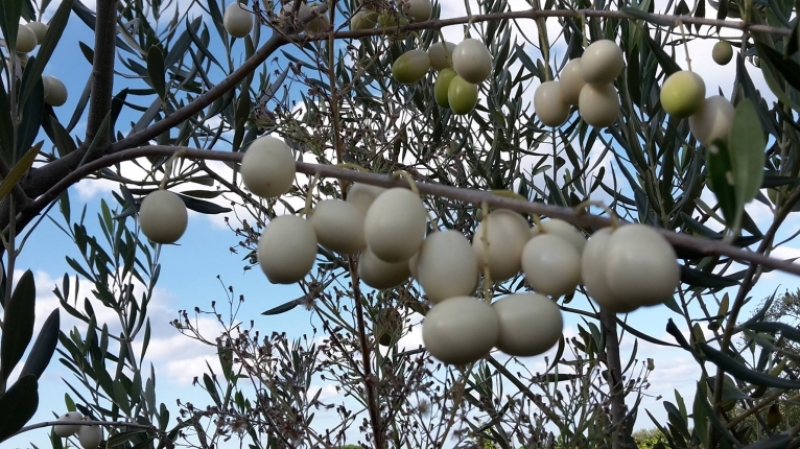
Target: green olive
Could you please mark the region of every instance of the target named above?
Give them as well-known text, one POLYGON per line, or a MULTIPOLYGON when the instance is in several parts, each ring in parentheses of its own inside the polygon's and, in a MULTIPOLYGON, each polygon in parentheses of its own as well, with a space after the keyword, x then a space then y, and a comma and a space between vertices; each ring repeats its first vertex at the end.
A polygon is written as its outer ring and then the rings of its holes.
POLYGON ((419 49, 415 49, 406 52, 399 57, 394 63, 392 67, 392 73, 394 78, 399 82, 405 84, 411 84, 420 81, 429 70, 431 66, 429 55, 424 51, 419 49))
POLYGON ((732 46, 729 42, 725 41, 718 41, 714 46, 712 50, 712 57, 715 62, 719 65, 727 65, 732 59, 733 55, 733 51, 732 46))
POLYGON ((457 115, 465 115, 471 112, 476 106, 478 98, 478 86, 468 82, 459 76, 455 76, 450 82, 448 89, 448 102, 453 113, 457 115))
POLYGON ((691 71, 677 71, 668 77, 664 83, 660 95, 661 104, 664 110, 672 116, 679 118, 686 118, 697 112, 702 106, 705 99, 706 91, 705 85, 703 79, 695 73, 691 71))
POLYGON ((452 81, 457 75, 453 69, 445 68, 440 73, 434 85, 434 93, 436 101, 438 105, 445 108, 450 106, 449 99, 449 87, 452 81))

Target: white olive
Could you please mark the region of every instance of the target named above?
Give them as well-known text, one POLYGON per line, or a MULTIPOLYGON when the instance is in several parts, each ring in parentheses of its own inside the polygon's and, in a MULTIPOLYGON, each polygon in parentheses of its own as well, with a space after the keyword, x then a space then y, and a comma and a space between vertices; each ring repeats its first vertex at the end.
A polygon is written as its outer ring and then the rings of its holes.
POLYGON ((430 300, 437 303, 456 296, 463 296, 472 294, 477 286, 479 272, 470 243, 462 233, 452 229, 433 233, 426 238, 418 253, 416 269, 416 278, 430 300))
POLYGON ((536 292, 554 296, 564 295, 573 291, 580 282, 581 274, 580 270, 581 258, 579 253, 570 242, 556 235, 547 233, 534 237, 525 245, 521 258, 522 268, 528 282, 536 292))
POLYGON ((45 24, 41 22, 31 22, 25 25, 32 31, 33 31, 37 38, 37 43, 40 44, 43 42, 49 27, 45 24))
POLYGON ((613 83, 623 70, 624 63, 622 49, 613 41, 604 39, 596 41, 589 45, 585 50, 581 58, 581 71, 584 81, 589 84, 602 85, 613 83))
POLYGON ((258 242, 257 255, 260 267, 271 283, 278 284, 290 284, 300 281, 310 272, 314 265, 317 253, 317 237, 311 224, 305 219, 292 215, 283 215, 276 218, 269 222, 258 242))
POLYGON ((690 129, 694 137, 701 143, 706 146, 710 146, 714 140, 719 139, 727 144, 735 113, 735 109, 732 103, 722 96, 717 95, 706 98, 701 107, 696 113, 689 118, 689 123, 690 129))
POLYGON ((68 96, 68 92, 66 87, 62 81, 55 77, 46 75, 42 77, 44 96, 44 100, 46 104, 56 107, 61 106, 66 103, 68 96))
MULTIPOLYGON (((71 436, 78 432, 80 426, 76 424, 64 424, 53 426, 53 430, 56 436, 63 438, 71 436)), ((72 411, 61 416, 56 420, 62 422, 78 422, 83 420, 83 415, 76 411, 72 411)))
MULTIPOLYGON (((586 244, 586 237, 571 224, 561 219, 549 219, 540 221, 542 229, 544 228, 545 233, 555 235, 564 239, 572 244, 578 252, 579 255, 581 255, 586 244)), ((531 237, 535 237, 541 234, 539 227, 533 226, 530 230, 531 237)))
POLYGON ((365 239, 372 252, 383 261, 392 263, 406 262, 418 251, 424 240, 427 226, 427 212, 418 194, 404 188, 392 188, 379 195, 371 205, 365 217, 364 226, 365 239))
POLYGON ((18 29, 16 47, 16 51, 22 53, 27 53, 31 51, 36 47, 38 43, 37 38, 35 32, 26 26, 27 25, 20 24, 18 29))
POLYGON ((521 256, 524 246, 530 238, 529 224, 519 213, 505 209, 499 209, 490 213, 477 227, 474 235, 472 244, 475 257, 482 274, 485 266, 485 256, 483 240, 484 236, 484 230, 488 224, 487 240, 489 244, 488 259, 489 270, 492 281, 503 281, 512 278, 521 270, 521 256))
POLYGON ((626 304, 610 290, 606 275, 608 247, 608 242, 611 236, 611 228, 604 228, 595 232, 588 241, 584 249, 581 259, 581 276, 587 295, 597 303, 601 309, 616 313, 626 313, 631 312, 638 308, 637 306, 626 304))
POLYGON ((406 16, 414 22, 424 22, 430 19, 432 11, 432 5, 430 0, 405 0, 403 3, 403 11, 406 16))
POLYGON ((472 84, 480 84, 488 78, 492 70, 493 58, 485 44, 479 40, 473 39, 467 39, 456 45, 452 56, 453 68, 461 78, 472 84))
POLYGON ((238 38, 242 38, 248 35, 252 31, 254 20, 254 16, 250 10, 245 5, 235 1, 226 8, 223 17, 223 25, 227 32, 232 36, 238 38))
POLYGON ((540 85, 536 90, 534 96, 534 109, 538 118, 547 126, 560 126, 566 121, 569 115, 570 106, 563 97, 561 88, 559 82, 555 81, 549 81, 540 85))
POLYGON ((500 335, 496 345, 499 350, 509 355, 521 357, 537 356, 544 353, 553 347, 559 340, 563 331, 563 320, 561 311, 555 302, 545 296, 538 294, 524 293, 526 294, 512 294, 495 302, 492 306, 498 318, 500 329, 500 335))
POLYGON ((368 246, 361 254, 359 258, 358 273, 361 280, 366 284, 377 289, 385 289, 395 287, 407 281, 410 275, 408 260, 397 263, 391 263, 385 262, 375 256, 368 246))
POLYGON ((404 53, 396 59, 392 65, 392 74, 395 80, 403 84, 413 84, 423 79, 430 69, 431 65, 430 59, 427 53, 420 49, 412 49, 404 53))
POLYGON ((648 225, 634 224, 620 227, 612 233, 607 245, 606 276, 610 290, 625 303, 638 306, 651 306, 661 304, 669 300, 680 283, 680 269, 675 251, 662 235, 648 225))
POLYGON ((694 114, 701 108, 705 98, 706 90, 704 82, 700 76, 694 72, 681 70, 674 73, 666 79, 660 93, 660 101, 663 109, 669 114, 678 118, 686 118, 694 114))
POLYGON ((347 202, 352 204, 365 215, 376 197, 386 191, 387 189, 367 184, 353 183, 347 193, 347 202))
POLYGON ((567 63, 562 70, 559 79, 559 84, 562 94, 563 99, 568 103, 577 106, 578 104, 581 90, 586 83, 583 78, 581 70, 581 58, 576 58, 567 63))
POLYGON ((241 162, 240 173, 245 186, 254 194, 266 198, 278 197, 288 192, 292 185, 296 172, 295 161, 291 151, 286 143, 276 138, 269 136, 264 136, 252 142, 245 152, 241 162))
POLYGON ((452 55, 456 47, 456 44, 449 42, 438 42, 431 44, 427 51, 430 60, 431 66, 434 70, 439 71, 443 70, 447 68, 451 68, 452 55))
POLYGON ((367 246, 364 237, 364 216, 353 204, 337 199, 321 201, 312 211, 309 221, 313 227, 319 243, 330 250, 346 254, 356 254, 367 246))
POLYGON ((423 321, 422 336, 426 348, 431 355, 445 364, 451 364, 460 365, 478 361, 489 353, 498 341, 500 330, 497 316, 493 308, 485 302, 473 297, 461 296, 448 299, 436 305, 428 311, 423 321))
POLYGON ((364 9, 358 12, 351 17, 350 21, 350 25, 351 29, 356 30, 370 29, 375 28, 376 22, 377 24, 378 12, 364 9))
POLYGON ((174 192, 163 190, 157 190, 148 194, 143 200, 139 210, 139 223, 142 231, 148 239, 154 242, 163 244, 174 243, 183 235, 188 225, 188 212, 184 201, 174 192))
POLYGON ((579 100, 579 112, 584 121, 592 126, 600 128, 612 125, 616 120, 620 111, 620 105, 618 93, 612 84, 595 85, 587 84, 582 88, 579 100))
POLYGON ((95 449, 100 446, 103 436, 102 427, 97 425, 91 426, 80 426, 78 433, 78 439, 81 446, 85 449, 95 449))
MULTIPOLYGON (((318 14, 316 18, 305 24, 306 30, 310 32, 322 32, 327 31, 330 26, 330 21, 327 15, 323 14, 318 14)), ((301 20, 306 17, 309 17, 317 8, 318 4, 313 4, 309 5, 304 3, 300 6, 298 19, 301 20)))

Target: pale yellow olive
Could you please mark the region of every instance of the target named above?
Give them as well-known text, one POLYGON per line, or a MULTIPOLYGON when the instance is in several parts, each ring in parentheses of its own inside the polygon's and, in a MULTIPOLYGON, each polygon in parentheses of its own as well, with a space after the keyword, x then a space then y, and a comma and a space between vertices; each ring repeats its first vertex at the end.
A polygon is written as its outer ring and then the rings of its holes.
MULTIPOLYGON (((306 31, 318 33, 327 31, 330 27, 330 21, 327 15, 323 14, 319 14, 316 18, 305 24, 306 31)), ((318 4, 313 4, 309 5, 304 3, 300 6, 298 20, 302 20, 307 17, 311 16, 312 12, 316 12, 318 4)))
POLYGON ((423 341, 429 353, 437 359, 446 364, 462 365, 475 362, 488 355, 497 342, 500 334, 500 328, 497 316, 493 308, 485 302, 474 297, 464 296, 458 296, 441 302, 428 311, 423 321, 422 332, 423 341))
POLYGON ((432 5, 430 0, 404 0, 401 4, 404 15, 413 21, 411 22, 424 22, 430 19, 432 11, 432 5))
POLYGON ((459 76, 454 76, 450 82, 448 88, 448 101, 451 111, 457 115, 466 115, 473 111, 478 101, 478 86, 467 81, 459 76))
POLYGON ((91 426, 80 426, 78 433, 78 439, 81 446, 85 449, 95 449, 99 447, 103 439, 102 427, 98 425, 93 425, 91 426))
POLYGON ((534 96, 534 109, 538 118, 547 126, 560 126, 566 121, 569 115, 570 106, 563 97, 559 82, 555 81, 549 81, 540 85, 536 90, 534 96))
POLYGON ((377 196, 378 196, 387 190, 387 189, 367 184, 357 183, 353 183, 347 193, 347 202, 353 204, 365 217, 369 208, 377 196))
MULTIPOLYGON (((540 222, 546 234, 552 234, 562 238, 571 243, 573 247, 577 250, 579 255, 581 255, 586 244, 586 237, 571 224, 561 219, 547 219, 540 222)), ((531 237, 535 237, 541 234, 539 227, 533 226, 530 230, 531 237)))
POLYGON ((364 226, 364 232, 367 245, 378 258, 389 263, 407 262, 419 249, 423 242, 427 226, 427 212, 418 194, 404 188, 392 188, 379 195, 371 205, 365 217, 364 226))
POLYGON ((612 84, 607 84, 597 85, 587 84, 582 88, 579 100, 579 111, 582 118, 586 123, 599 128, 610 126, 615 122, 620 111, 620 105, 618 93, 612 84))
POLYGON ((697 112, 701 108, 705 98, 706 90, 703 79, 697 74, 691 71, 677 71, 667 78, 661 90, 660 97, 661 104, 665 112, 677 118, 686 118, 697 112))
POLYGON ((188 224, 188 212, 184 202, 176 193, 164 190, 157 190, 148 194, 142 202, 139 212, 139 223, 142 231, 148 239, 156 243, 167 244, 176 242, 184 233, 188 224))
POLYGON ((453 51, 452 56, 453 67, 457 74, 466 81, 473 84, 478 84, 486 80, 490 75, 492 70, 493 58, 485 44, 479 40, 473 39, 466 39, 457 45, 453 51))
POLYGON ((36 35, 33 30, 22 24, 20 24, 18 29, 16 47, 16 51, 22 53, 27 53, 31 51, 36 47, 38 43, 36 35))
POLYGON ((610 290, 606 275, 608 244, 611 234, 611 228, 604 228, 595 232, 588 241, 582 254, 581 261, 581 273, 582 281, 586 288, 587 295, 597 303, 601 309, 616 313, 627 313, 636 310, 638 306, 626 304, 610 290))
POLYGON ((45 24, 41 22, 31 22, 25 25, 32 31, 33 31, 37 38, 37 43, 40 44, 43 42, 49 27, 45 24))
POLYGON ((438 303, 452 297, 470 295, 474 292, 477 286, 479 272, 470 243, 462 233, 453 229, 431 233, 421 246, 417 259, 416 272, 416 278, 428 297, 433 302, 438 303))
POLYGON ((378 289, 385 289, 395 287, 407 281, 410 275, 409 267, 409 263, 405 261, 397 263, 387 263, 376 257, 374 253, 368 247, 359 255, 358 273, 361 280, 369 286, 378 289))
POLYGON ((624 63, 622 49, 613 41, 604 39, 596 41, 587 47, 582 55, 580 67, 583 78, 586 83, 598 85, 604 85, 612 83, 619 76, 623 69, 624 63))
MULTIPOLYGON (((53 426, 53 430, 56 436, 63 438, 71 436, 78 432, 80 426, 76 424, 64 424, 53 426)), ((76 411, 72 411, 61 416, 56 420, 59 422, 77 422, 83 420, 83 415, 76 411)))
POLYGON ((452 55, 456 47, 456 44, 449 42, 436 42, 430 46, 427 52, 430 59, 432 68, 437 71, 441 71, 452 67, 452 55))
POLYGON ((539 235, 533 238, 524 246, 521 258, 522 269, 528 282, 535 291, 546 295, 559 296, 568 294, 575 290, 581 279, 581 256, 570 242, 556 235, 547 233, 539 235))
POLYGON ((46 75, 42 77, 44 96, 44 102, 49 105, 56 107, 62 106, 66 103, 68 96, 68 92, 64 83, 54 76, 48 76, 46 75))
POLYGON ((345 254, 355 254, 367 247, 364 237, 364 216, 353 204, 337 199, 321 201, 312 211, 309 221, 314 229, 319 244, 331 250, 345 254))
POLYGON ((492 304, 499 321, 500 334, 496 347, 505 354, 520 357, 536 356, 545 353, 557 343, 562 336, 563 328, 563 320, 561 311, 555 302, 545 296, 538 294, 524 293, 526 294, 512 294, 501 299, 492 304))
POLYGON ((477 227, 474 235, 472 244, 475 257, 482 274, 485 266, 484 231, 488 223, 488 232, 486 236, 489 245, 488 258, 488 267, 492 281, 503 281, 512 278, 520 271, 522 250, 530 238, 530 227, 527 221, 517 212, 505 209, 499 209, 490 213, 477 227))
POLYGON ((278 197, 289 191, 294 180, 296 172, 295 161, 291 151, 287 144, 283 141, 271 136, 264 136, 252 142, 242 158, 240 172, 244 184, 253 194, 266 198, 278 197))
POLYGON ((664 303, 669 300, 680 283, 680 269, 675 251, 663 236, 647 225, 633 224, 623 226, 612 232, 607 244, 606 267, 606 278, 611 292, 625 303, 637 306, 652 306, 664 303))
POLYGON ((712 49, 712 57, 715 62, 719 65, 726 65, 732 60, 733 54, 733 49, 731 44, 727 41, 718 41, 712 49))
POLYGON ((445 108, 449 107, 449 89, 451 82, 457 75, 453 69, 445 68, 439 74, 434 85, 434 93, 435 99, 438 105, 445 108))
POLYGON ((242 38, 246 36, 252 31, 254 20, 254 16, 250 10, 244 4, 235 2, 228 6, 225 11, 223 17, 223 25, 227 32, 232 36, 238 38, 242 38))
POLYGON ((586 83, 583 78, 581 70, 581 58, 576 58, 567 63, 562 70, 560 75, 559 84, 562 94, 563 100, 570 104, 577 106, 579 103, 579 99, 581 90, 586 83))
POLYGON ((314 265, 317 253, 317 237, 311 224, 305 219, 292 215, 283 215, 275 218, 269 222, 259 240, 257 250, 258 263, 269 281, 274 284, 290 284, 300 281, 310 272, 314 265))
POLYGON ((375 27, 377 23, 378 13, 374 11, 364 9, 353 15, 351 19, 350 18, 351 29, 356 30, 371 29, 375 27))
POLYGON ((689 123, 692 134, 699 142, 706 146, 710 146, 714 140, 719 139, 727 144, 735 113, 735 109, 732 103, 724 97, 718 95, 706 98, 701 107, 702 108, 689 118, 689 123))
POLYGON ((429 55, 425 51, 418 49, 414 49, 406 52, 397 58, 392 66, 392 74, 395 80, 404 84, 411 84, 420 81, 427 73, 431 66, 429 55))

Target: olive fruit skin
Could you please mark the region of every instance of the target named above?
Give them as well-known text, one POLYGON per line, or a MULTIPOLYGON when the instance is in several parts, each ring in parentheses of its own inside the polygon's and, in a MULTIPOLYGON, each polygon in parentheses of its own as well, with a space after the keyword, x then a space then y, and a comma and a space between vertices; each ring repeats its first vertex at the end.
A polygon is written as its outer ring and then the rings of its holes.
POLYGON ((430 19, 432 11, 432 5, 430 0, 406 0, 402 2, 402 9, 405 15, 414 22, 424 22, 430 19))
POLYGON ((391 263, 385 262, 380 259, 367 247, 360 255, 359 259, 358 270, 359 277, 363 282, 371 287, 378 289, 384 289, 396 287, 407 281, 410 275, 409 266, 408 262, 391 263))
POLYGON ((430 58, 425 51, 418 49, 414 49, 406 52, 396 59, 392 67, 392 75, 397 81, 403 84, 412 84, 421 80, 427 73, 431 66, 430 58))
POLYGON ((452 55, 457 45, 451 42, 436 42, 429 47, 427 51, 429 56, 432 68, 437 71, 441 71, 445 69, 451 68, 452 55))
MULTIPOLYGON (((572 224, 560 219, 549 219, 547 220, 542 220, 540 223, 546 234, 552 234, 568 241, 577 251, 580 256, 583 252, 586 244, 586 239, 582 233, 575 228, 572 224)), ((530 234, 532 238, 541 234, 539 227, 535 226, 530 228, 530 234)))
POLYGON ((266 198, 270 198, 282 195, 289 191, 295 178, 296 170, 294 158, 287 144, 279 139, 269 136, 264 136, 254 141, 245 152, 241 162, 240 173, 245 186, 254 194, 266 198))
POLYGON ((407 262, 419 249, 423 242, 427 226, 427 212, 420 198, 416 193, 404 188, 393 188, 386 191, 376 198, 370 207, 365 217, 364 224, 364 233, 366 242, 371 250, 379 259, 390 263, 407 262))
POLYGON ((731 61, 733 56, 733 52, 732 45, 727 41, 718 41, 712 49, 712 58, 717 64, 722 66, 727 65, 731 61))
POLYGON ((259 240, 257 250, 258 263, 269 281, 274 284, 290 284, 300 281, 310 272, 314 265, 317 253, 317 238, 312 225, 305 219, 292 215, 285 215, 274 218, 266 227, 259 240))
POLYGON ((726 143, 728 142, 728 136, 730 132, 735 114, 735 109, 731 102, 724 97, 718 95, 706 98, 701 107, 696 113, 689 118, 689 123, 692 134, 699 142, 706 146, 710 146, 714 140, 719 139, 726 143))
MULTIPOLYGON (((457 75, 453 69, 447 68, 441 70, 434 85, 434 93, 435 99, 438 105, 445 108, 450 107, 449 98, 449 89, 451 82, 457 75)), ((476 99, 477 101, 477 94, 476 99)))
MULTIPOLYGON (((489 244, 488 259, 489 270, 492 281, 504 281, 513 277, 520 271, 522 250, 530 238, 530 227, 528 223, 519 213, 506 209, 499 209, 492 212, 484 219, 488 222, 488 235, 487 239, 489 244)), ((483 272, 485 266, 484 255, 483 235, 486 224, 483 220, 477 227, 472 242, 473 250, 479 269, 483 272)))
MULTIPOLYGON (((330 26, 330 22, 327 15, 321 14, 316 17, 316 18, 305 24, 306 30, 312 32, 325 32, 330 26)), ((300 6, 298 20, 302 20, 303 18, 311 15, 316 8, 317 4, 313 4, 309 5, 304 3, 300 6)))
POLYGON ((633 224, 623 226, 612 232, 607 244, 606 265, 606 278, 611 292, 622 301, 628 304, 638 306, 652 306, 664 303, 669 300, 680 283, 680 269, 674 249, 658 232, 646 225, 633 224))
POLYGON ((431 233, 425 240, 418 253, 416 268, 416 278, 431 301, 435 303, 439 303, 451 297, 470 295, 474 292, 477 286, 479 273, 470 243, 462 233, 453 229, 431 233))
MULTIPOLYGON (((74 424, 66 424, 62 425, 57 425, 53 426, 53 430, 56 436, 63 438, 71 436, 78 432, 81 426, 74 424)), ((76 411, 72 411, 64 414, 56 420, 59 421, 80 421, 83 419, 83 415, 76 411)))
POLYGON ((102 427, 95 425, 90 426, 80 426, 78 433, 78 439, 81 446, 85 449, 95 449, 100 446, 103 436, 102 427))
POLYGON ((466 81, 473 84, 478 84, 486 80, 490 75, 492 70, 493 58, 485 44, 479 40, 473 39, 466 39, 456 46, 452 54, 452 59, 453 67, 460 77, 466 81))
POLYGON ((31 22, 27 24, 26 23, 26 27, 33 31, 36 36, 38 45, 43 42, 49 27, 45 24, 41 22, 31 22))
POLYGON ((587 84, 582 88, 579 100, 579 111, 584 121, 595 127, 606 127, 611 125, 615 122, 620 111, 620 106, 619 97, 615 88, 610 84, 597 85, 587 84))
POLYGON ((565 65, 560 74, 559 85, 562 94, 562 98, 569 104, 577 106, 579 102, 580 93, 583 87, 586 83, 583 78, 581 70, 581 58, 577 58, 570 61, 565 65))
POLYGON ((333 251, 345 254, 355 254, 367 247, 364 237, 364 215, 353 204, 337 199, 321 201, 312 211, 309 220, 315 232, 319 244, 333 251))
POLYGON ((690 71, 678 71, 669 76, 664 83, 660 95, 661 104, 664 110, 669 114, 678 118, 686 118, 697 112, 702 106, 705 99, 706 89, 703 79, 697 74, 690 71))
POLYGON ((162 244, 174 243, 183 235, 188 225, 188 212, 184 202, 176 193, 164 190, 157 190, 148 194, 143 200, 139 210, 139 222, 141 230, 151 241, 162 244))
POLYGON ((378 13, 374 11, 368 10, 362 10, 352 16, 350 20, 350 25, 351 29, 356 30, 370 29, 375 28, 377 23, 378 13))
POLYGON ((457 115, 466 115, 473 111, 478 101, 478 86, 467 81, 459 76, 454 76, 450 82, 448 88, 448 102, 453 113, 457 115))
POLYGON ((37 46, 38 42, 35 32, 26 26, 27 25, 20 24, 18 29, 16 47, 16 51, 22 53, 27 53, 33 50, 37 46))
POLYGON ((68 92, 66 87, 62 81, 55 77, 46 75, 42 77, 44 93, 44 99, 45 103, 54 107, 58 107, 63 105, 66 103, 68 96, 68 92))
POLYGON ((581 256, 572 244, 566 240, 553 234, 542 234, 529 240, 523 249, 521 260, 522 268, 528 282, 536 292, 554 296, 561 296, 574 291, 581 279, 581 256))
POLYGON ((611 234, 611 228, 604 228, 595 232, 590 238, 584 249, 581 259, 581 276, 587 295, 603 309, 615 313, 627 313, 636 310, 636 306, 627 304, 621 300, 610 290, 606 276, 608 245, 611 234))
POLYGON ((563 330, 563 320, 561 311, 555 303, 545 296, 533 293, 513 294, 501 299, 492 304, 499 321, 500 333, 496 347, 505 354, 521 357, 528 357, 543 354, 553 347, 561 338, 563 330))
POLYGON ((540 85, 536 90, 534 96, 534 107, 537 117, 541 120, 544 125, 553 127, 562 125, 568 119, 570 107, 563 97, 560 83, 556 81, 549 81, 540 85))
POLYGON ((353 183, 347 193, 347 202, 353 204, 364 216, 376 197, 386 191, 387 189, 367 184, 357 183, 353 183))
POLYGON ((477 361, 487 355, 498 341, 500 330, 499 321, 492 306, 474 297, 458 296, 441 302, 428 311, 423 321, 422 332, 423 341, 429 353, 437 359, 446 364, 461 365, 477 361))
POLYGON ((585 50, 581 58, 581 71, 583 78, 586 83, 597 85, 603 85, 612 83, 619 76, 623 69, 624 63, 622 49, 613 41, 605 39, 596 41, 588 46, 585 50))
POLYGON ((254 16, 244 5, 235 1, 226 8, 223 17, 223 25, 227 32, 232 36, 238 38, 242 38, 246 36, 252 31, 253 27, 254 16))

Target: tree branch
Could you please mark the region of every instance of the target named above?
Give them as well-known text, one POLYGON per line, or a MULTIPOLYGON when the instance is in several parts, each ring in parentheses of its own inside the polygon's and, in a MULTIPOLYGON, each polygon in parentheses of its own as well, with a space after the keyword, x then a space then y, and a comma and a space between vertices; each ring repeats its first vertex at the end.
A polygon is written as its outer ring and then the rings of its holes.
MULTIPOLYGON (((92 82, 87 127, 86 142, 93 142, 101 125, 111 109, 113 90, 114 69, 116 54, 116 17, 118 0, 105 0, 97 3, 97 8, 95 34, 95 42, 92 73, 92 82)), ((103 148, 107 141, 108 135, 99 136, 98 148, 103 148)))

